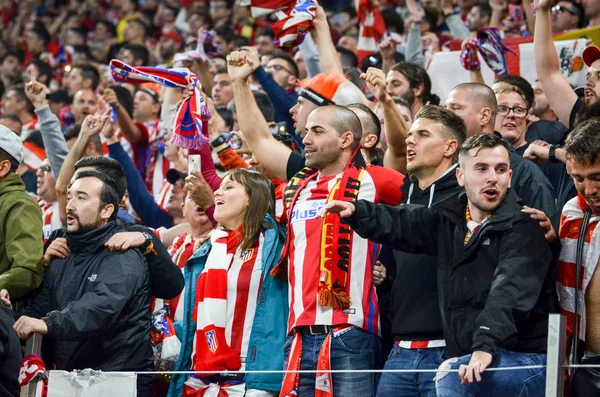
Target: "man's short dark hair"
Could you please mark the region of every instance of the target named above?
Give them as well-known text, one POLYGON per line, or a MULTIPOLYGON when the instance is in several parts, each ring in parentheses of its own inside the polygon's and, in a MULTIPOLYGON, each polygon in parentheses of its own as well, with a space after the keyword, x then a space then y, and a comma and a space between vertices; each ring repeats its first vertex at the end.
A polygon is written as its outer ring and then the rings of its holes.
POLYGON ((457 115, 453 112, 449 110, 432 105, 425 105, 419 110, 415 116, 415 121, 422 118, 440 123, 442 126, 441 133, 448 139, 453 139, 457 140, 459 147, 464 144, 467 134, 467 128, 465 122, 457 115))
MULTIPOLYGON (((217 106, 216 109, 217 112, 221 117, 225 123, 227 127, 227 131, 229 131, 233 130, 234 119, 233 118, 233 114, 232 110, 229 109, 229 104, 226 106, 217 106)), ((234 99, 229 103, 235 103, 234 99)))
MULTIPOLYGON (((268 123, 275 121, 275 114, 274 107, 268 95, 264 91, 256 90, 252 90, 252 93, 259 109, 268 123)), ((236 112, 235 98, 229 102, 227 107, 231 112, 236 112)))
POLYGON ((95 60, 90 50, 90 47, 86 44, 82 44, 84 45, 77 45, 73 47, 73 54, 81 54, 85 57, 86 61, 91 61, 95 60))
POLYGON ((234 41, 235 37, 236 36, 234 31, 231 27, 227 26, 220 26, 215 29, 215 35, 218 36, 222 37, 224 41, 228 43, 234 41))
POLYGON ((357 68, 359 64, 358 58, 354 52, 345 48, 337 46, 336 49, 338 53, 342 67, 352 67, 357 68))
POLYGON ((600 131, 600 118, 596 117, 583 122, 575 127, 575 128, 567 137, 564 148, 566 158, 580 164, 587 165, 591 165, 600 160, 600 135, 598 131, 600 131))
POLYGON ((45 46, 49 43, 51 38, 49 33, 47 29, 42 25, 37 25, 30 31, 33 33, 42 41, 43 41, 45 46))
POLYGON ((403 35, 405 31, 404 21, 403 21, 402 17, 398 14, 394 8, 395 7, 388 6, 381 8, 381 14, 385 23, 385 27, 391 28, 391 27, 395 28, 398 34, 403 35))
POLYGON ((51 81, 52 81, 53 73, 52 67, 45 62, 37 58, 35 58, 31 60, 30 64, 36 65, 35 66, 38 71, 38 81, 42 81, 41 77, 45 77, 45 83, 46 85, 50 85, 51 81))
POLYGON ((97 20, 96 25, 102 24, 100 25, 104 25, 107 31, 111 37, 116 37, 116 26, 108 21, 106 20, 102 20, 102 19, 98 21, 97 20))
POLYGON ((215 72, 215 77, 218 74, 228 74, 228 72, 227 67, 221 67, 223 68, 218 68, 215 72))
POLYGON ((94 156, 92 157, 85 157, 78 161, 76 163, 74 167, 76 171, 81 168, 88 167, 92 168, 101 173, 108 175, 116 184, 119 201, 123 198, 127 189, 127 182, 125 174, 120 164, 117 160, 111 158, 100 156, 94 156))
POLYGON ((274 40, 275 36, 274 32, 273 32, 272 28, 267 26, 261 29, 259 29, 257 34, 256 35, 257 38, 261 36, 267 36, 271 38, 271 40, 274 40))
POLYGON ((4 63, 5 60, 10 57, 15 57, 21 64, 23 60, 22 56, 21 55, 15 51, 11 51, 9 50, 1 57, 0 58, 0 64, 4 63))
POLYGON ((119 204, 121 199, 118 193, 118 188, 114 179, 100 171, 88 171, 83 171, 77 174, 75 180, 86 178, 95 178, 100 180, 104 183, 100 195, 100 209, 112 204, 114 208, 114 210, 109 219, 109 221, 115 220, 117 217, 119 208, 119 204))
POLYGON ((533 106, 535 97, 533 88, 530 83, 521 76, 507 74, 505 75, 500 75, 495 79, 494 83, 504 83, 519 88, 523 92, 528 110, 533 106))
POLYGON ((73 69, 80 69, 82 76, 82 81, 91 80, 91 89, 95 91, 99 85, 100 79, 100 75, 97 68, 90 64, 80 64, 73 66, 73 69))
MULTIPOLYGON (((377 138, 377 142, 379 141, 381 134, 381 123, 379 119, 375 113, 367 106, 361 103, 354 103, 346 106, 347 108, 352 109, 359 109, 364 112, 369 116, 369 123, 372 124, 369 129, 374 132, 373 133, 377 138)), ((363 135, 365 132, 363 129, 363 135)), ((360 120, 360 115, 359 118, 360 120)))
POLYGON ((276 59, 281 59, 285 61, 287 63, 288 67, 294 76, 297 78, 299 77, 299 73, 297 64, 296 63, 292 57, 285 53, 281 51, 277 51, 272 54, 271 55, 271 60, 276 59))
POLYGON ((3 161, 8 160, 10 163, 10 172, 16 172, 17 169, 19 165, 19 162, 7 152, 4 149, 0 148, 0 161, 3 161))
POLYGON ((406 62, 401 62, 394 65, 390 70, 397 71, 403 75, 408 81, 411 89, 417 88, 419 85, 423 85, 423 90, 422 99, 425 104, 439 105, 441 99, 435 94, 431 93, 432 83, 427 71, 422 67, 418 65, 406 62))
POLYGON ((133 23, 138 25, 143 31, 143 36, 144 38, 147 37, 149 29, 149 27, 139 18, 130 19, 128 23, 133 23))
POLYGON ((132 53, 134 60, 134 65, 136 60, 141 60, 143 65, 149 65, 149 51, 145 46, 137 44, 125 44, 122 48, 122 50, 128 50, 132 53))
POLYGON ((473 149, 478 149, 475 155, 477 155, 481 149, 488 148, 492 149, 500 146, 505 148, 508 155, 510 152, 509 147, 507 142, 502 138, 490 133, 480 133, 474 135, 470 137, 464 142, 460 148, 459 153, 459 163, 463 162, 463 160, 470 156, 469 152, 473 149))
POLYGON ((35 109, 33 104, 29 99, 27 96, 23 87, 13 87, 8 91, 14 91, 17 99, 20 102, 24 101, 26 104, 26 110, 29 114, 34 115, 35 109))

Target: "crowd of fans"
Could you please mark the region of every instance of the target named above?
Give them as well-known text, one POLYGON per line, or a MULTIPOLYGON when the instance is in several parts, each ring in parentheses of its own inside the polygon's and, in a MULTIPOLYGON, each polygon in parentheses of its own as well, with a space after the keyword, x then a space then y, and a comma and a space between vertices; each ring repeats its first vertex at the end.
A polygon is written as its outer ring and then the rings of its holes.
MULTIPOLYGON (((0 396, 15 396, 32 375, 33 362, 43 370, 182 371, 172 376, 137 375, 137 396, 545 396, 548 315, 566 314, 570 363, 600 364, 600 232, 600 43, 588 42, 580 60, 587 71, 585 87, 572 87, 562 74, 553 34, 600 26, 600 0, 415 0, 298 2, 209 0, 54 0, 2 0, 0 11, 0 396), (536 81, 503 72, 488 87, 475 67, 468 82, 446 75, 455 88, 442 99, 427 71, 436 53, 467 45, 481 28, 503 39, 533 36, 536 81), (43 334, 42 358, 22 357, 22 342, 35 333, 43 334), (280 28, 283 10, 291 27, 280 28), (522 370, 485 371, 516 366, 522 370)), ((592 367, 570 373, 564 388, 575 397, 600 395, 600 373, 592 367)))

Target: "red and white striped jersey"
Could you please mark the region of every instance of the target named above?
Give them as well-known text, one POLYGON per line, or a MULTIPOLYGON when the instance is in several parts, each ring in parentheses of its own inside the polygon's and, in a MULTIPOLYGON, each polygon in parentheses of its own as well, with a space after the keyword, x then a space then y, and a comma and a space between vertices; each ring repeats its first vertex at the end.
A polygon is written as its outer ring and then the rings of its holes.
POLYGON ((47 241, 52 231, 62 228, 62 223, 60 217, 58 205, 58 201, 51 203, 47 203, 43 201, 40 201, 40 205, 42 209, 43 229, 43 234, 44 244, 47 241))
POLYGON ((21 141, 25 141, 33 131, 38 130, 39 130, 39 120, 36 114, 35 118, 23 124, 22 126, 20 135, 21 141))
MULTIPOLYGON (((193 253, 194 244, 197 240, 192 237, 191 233, 184 233, 184 234, 176 238, 171 246, 169 246, 167 250, 175 264, 183 271, 185 264, 193 253)), ((185 285, 179 296, 168 300, 170 317, 174 322, 183 320, 183 305, 179 305, 180 298, 184 296, 185 292, 185 285)), ((165 303, 163 299, 153 298, 152 311, 153 313, 162 308, 165 303)))
POLYGON ((166 180, 166 177, 162 182, 159 192, 154 197, 155 201, 161 208, 165 209, 172 195, 173 185, 166 180))
MULTIPOLYGON (((262 282, 262 249, 265 236, 261 233, 259 241, 243 252, 238 248, 232 258, 228 271, 226 317, 225 335, 227 343, 241 358, 245 358, 247 354, 258 298, 262 282)), ((195 350, 196 339, 194 339, 194 351, 191 357, 195 357, 195 350)), ((244 360, 242 359, 242 371, 245 367, 244 360)))
MULTIPOLYGON (((379 245, 363 239, 354 232, 352 236, 351 258, 348 272, 349 282, 350 308, 344 310, 320 306, 318 302, 318 292, 321 251, 321 235, 323 219, 318 217, 318 213, 326 203, 328 195, 342 174, 332 177, 319 177, 310 181, 300 193, 288 221, 292 239, 289 254, 288 268, 290 313, 288 325, 288 333, 296 326, 319 325, 339 325, 348 324, 356 326, 374 334, 379 334, 379 310, 376 292, 372 282, 372 269, 379 252, 379 245)), ((357 199, 362 199, 377 203, 396 205, 401 201, 402 195, 400 190, 402 179, 397 172, 380 167, 369 166, 364 174, 357 199)))
POLYGON ((423 341, 395 341, 395 344, 402 348, 407 349, 419 349, 438 348, 446 346, 445 340, 425 340, 423 341))

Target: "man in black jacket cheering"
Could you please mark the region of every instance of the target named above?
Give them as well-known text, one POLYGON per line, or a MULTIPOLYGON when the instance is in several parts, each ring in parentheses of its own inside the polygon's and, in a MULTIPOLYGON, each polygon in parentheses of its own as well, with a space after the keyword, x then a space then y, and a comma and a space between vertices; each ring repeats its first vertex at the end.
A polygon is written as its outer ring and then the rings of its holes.
POLYGON ((498 390, 507 396, 519 395, 524 388, 527 395, 544 395, 545 373, 544 368, 482 373, 489 367, 545 365, 548 313, 557 309, 551 269, 551 251, 544 238, 544 230, 522 210, 522 203, 509 188, 512 174, 508 146, 502 139, 492 134, 478 134, 466 140, 459 153, 459 167, 456 172, 459 184, 465 188, 465 193, 431 208, 406 206, 395 208, 358 201, 354 204, 336 201, 326 205, 325 211, 337 213, 362 237, 400 250, 437 256, 438 291, 445 337, 450 359, 443 363, 439 370, 459 369, 459 376, 441 371, 436 378, 436 390, 439 397, 462 395, 478 395, 480 390, 498 390))
MULTIPOLYGON (((64 259, 56 258, 46 272, 42 286, 22 317, 15 323, 14 328, 18 336, 25 339, 35 332, 48 335, 56 340, 56 369, 68 370, 89 368, 106 371, 138 371, 151 370, 153 365, 150 337, 150 281, 144 258, 139 250, 131 249, 124 252, 110 250, 105 245, 112 235, 123 230, 115 223, 119 201, 116 184, 112 178, 96 171, 80 171, 68 193, 67 214, 67 243, 71 254, 64 259)), ((138 381, 138 396, 146 396, 150 393, 151 383, 138 381)))

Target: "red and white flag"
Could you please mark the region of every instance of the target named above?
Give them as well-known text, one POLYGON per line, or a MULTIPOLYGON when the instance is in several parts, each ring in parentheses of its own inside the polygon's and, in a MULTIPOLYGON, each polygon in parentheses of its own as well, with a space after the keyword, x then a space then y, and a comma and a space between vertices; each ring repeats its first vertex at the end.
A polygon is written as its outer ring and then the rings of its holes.
POLYGON ((356 53, 360 65, 364 58, 378 51, 378 44, 386 32, 386 26, 378 6, 374 6, 371 0, 355 0, 355 3, 357 11, 357 18, 359 22, 359 33, 356 53))

